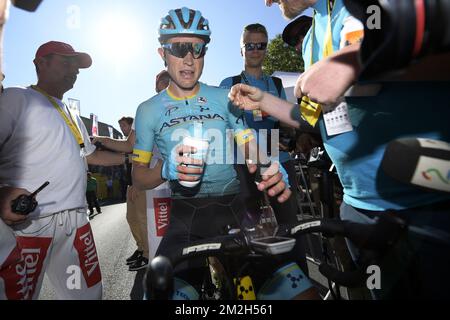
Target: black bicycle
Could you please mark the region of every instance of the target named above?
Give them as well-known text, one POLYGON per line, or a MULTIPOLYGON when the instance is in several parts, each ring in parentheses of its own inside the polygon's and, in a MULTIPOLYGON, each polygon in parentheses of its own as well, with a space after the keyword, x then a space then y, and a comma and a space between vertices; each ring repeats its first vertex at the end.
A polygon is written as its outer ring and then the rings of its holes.
MULTIPOLYGON (((348 238, 354 245, 360 249, 360 256, 354 269, 346 271, 340 271, 325 262, 319 266, 319 271, 332 282, 344 287, 359 287, 365 284, 368 278, 367 267, 371 265, 377 265, 395 244, 410 233, 441 245, 450 246, 450 235, 441 233, 437 235, 415 227, 409 227, 406 222, 392 215, 384 214, 376 218, 374 224, 363 224, 347 221, 331 219, 315 219, 305 220, 298 224, 287 226, 280 226, 275 236, 260 238, 251 238, 246 235, 246 231, 236 231, 231 234, 192 243, 188 246, 175 251, 170 257, 157 257, 152 260, 147 271, 145 283, 147 296, 153 299, 169 299, 173 293, 173 268, 183 261, 197 257, 216 257, 222 262, 228 260, 225 264, 222 289, 220 295, 215 298, 226 299, 237 299, 238 284, 231 280, 239 277, 246 265, 236 268, 230 261, 245 258, 250 265, 253 259, 266 259, 270 256, 279 254, 291 250, 295 243, 295 238, 310 233, 321 233, 326 237, 342 236, 348 238)), ((206 285, 200 299, 211 298, 206 285)), ((338 293, 332 293, 335 299, 339 298, 338 293)), ((333 291, 331 284, 329 289, 333 291)))
POLYGON ((179 264, 187 260, 200 257, 205 258, 211 273, 206 272, 200 294, 199 300, 243 300, 255 298, 253 286, 245 282, 247 273, 255 266, 271 256, 290 251, 296 243, 294 238, 275 236, 251 239, 249 235, 252 231, 230 230, 230 234, 191 243, 187 246, 180 248, 167 257, 160 256, 153 259, 149 265, 145 279, 145 284, 147 296, 152 299, 160 300, 171 299, 174 290, 173 269, 179 264))

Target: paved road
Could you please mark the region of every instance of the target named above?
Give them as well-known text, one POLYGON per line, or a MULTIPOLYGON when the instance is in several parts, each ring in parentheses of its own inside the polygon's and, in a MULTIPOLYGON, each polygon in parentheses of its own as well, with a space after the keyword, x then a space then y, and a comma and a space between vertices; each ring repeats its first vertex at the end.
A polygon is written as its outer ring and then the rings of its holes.
MULTIPOLYGON (((144 271, 136 272, 130 272, 125 264, 125 260, 135 251, 135 243, 132 237, 125 217, 126 209, 126 204, 119 204, 102 207, 102 214, 95 216, 91 221, 92 228, 99 256, 104 287, 103 298, 107 300, 119 300, 142 299, 142 289, 141 285, 144 271)), ((47 277, 45 277, 42 290, 39 299, 52 300, 57 298, 49 282, 47 277)))

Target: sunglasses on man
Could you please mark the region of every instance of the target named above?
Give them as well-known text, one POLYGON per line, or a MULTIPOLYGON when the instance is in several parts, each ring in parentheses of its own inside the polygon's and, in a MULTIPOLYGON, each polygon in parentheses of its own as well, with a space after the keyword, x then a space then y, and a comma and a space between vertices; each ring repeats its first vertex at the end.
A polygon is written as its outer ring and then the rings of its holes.
POLYGON ((242 47, 244 47, 246 51, 261 50, 266 50, 267 46, 267 43, 263 42, 259 43, 247 43, 242 47))
POLYGON ((205 43, 180 42, 176 42, 174 43, 170 43, 162 44, 162 48, 172 55, 179 58, 183 58, 189 53, 191 53, 194 59, 198 59, 202 57, 206 54, 207 48, 205 43))

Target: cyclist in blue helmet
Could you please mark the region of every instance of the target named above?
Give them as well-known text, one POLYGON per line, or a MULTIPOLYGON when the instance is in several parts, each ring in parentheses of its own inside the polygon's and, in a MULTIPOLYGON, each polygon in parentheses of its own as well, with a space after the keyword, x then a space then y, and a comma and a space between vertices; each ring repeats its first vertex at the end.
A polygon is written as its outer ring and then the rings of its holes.
MULTIPOLYGON (((199 11, 186 8, 182 8, 169 11, 168 15, 162 19, 159 31, 159 39, 161 46, 158 51, 166 65, 171 78, 169 87, 140 105, 136 114, 136 143, 134 149, 133 182, 142 188, 148 187, 147 182, 151 180, 148 165, 152 157, 151 151, 156 144, 162 155, 163 161, 161 177, 169 181, 172 191, 172 200, 170 224, 155 255, 169 256, 175 249, 187 246, 190 242, 225 234, 226 227, 239 228, 244 214, 243 210, 244 206, 239 197, 239 185, 233 165, 233 161, 227 161, 230 155, 227 140, 231 132, 241 150, 254 145, 256 141, 245 123, 243 113, 230 103, 228 97, 228 90, 203 84, 199 80, 203 70, 206 46, 210 41, 211 33, 208 22, 199 11), (206 158, 196 159, 182 154, 180 145, 186 136, 194 138, 202 138, 210 143, 206 158), (186 181, 196 185, 192 187, 186 181)), ((259 298, 290 299, 313 290, 310 283, 296 264, 287 262, 281 257, 258 268, 265 271, 265 279, 253 278, 256 287, 264 289, 259 291, 259 298), (289 282, 288 274, 303 279, 300 285, 293 289, 289 282)), ((175 288, 174 299, 198 299, 205 272, 204 259, 189 261, 175 269, 175 288)), ((282 173, 277 172, 282 169, 276 161, 270 167, 267 174, 259 185, 260 190, 266 189, 270 196, 277 196, 278 201, 283 202, 287 200, 291 193, 282 173)), ((185 146, 193 154, 195 150, 185 146)), ((254 164, 248 168, 255 170, 254 164)))
POLYGON ((207 45, 210 41, 211 32, 210 30, 208 21, 202 16, 201 12, 197 10, 193 10, 183 7, 184 8, 169 11, 168 15, 162 19, 159 31, 159 41, 161 44, 173 37, 186 36, 190 37, 194 36, 202 39, 207 45))

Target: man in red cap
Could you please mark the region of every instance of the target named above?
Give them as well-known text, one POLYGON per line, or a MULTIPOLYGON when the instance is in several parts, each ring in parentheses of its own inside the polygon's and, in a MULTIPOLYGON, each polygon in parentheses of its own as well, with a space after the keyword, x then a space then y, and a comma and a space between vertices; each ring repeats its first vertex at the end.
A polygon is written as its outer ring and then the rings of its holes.
MULTIPOLYGON (((125 163, 125 155, 96 150, 95 146, 91 144, 86 128, 78 116, 72 115, 63 100, 63 95, 73 87, 80 69, 91 67, 92 61, 88 54, 75 51, 71 46, 65 43, 52 41, 44 44, 37 50, 34 61, 38 79, 37 86, 6 88, 0 99, 0 175, 1 179, 0 194, 0 217, 3 223, 10 226, 15 233, 22 259, 18 267, 9 268, 1 273, 0 298, 13 299, 37 299, 46 271, 59 299, 102 299, 102 286, 100 268, 92 231, 87 217, 85 196, 87 163, 95 165, 117 165, 125 163), (42 185, 46 180, 50 184, 34 197, 39 204, 28 212, 22 212, 14 206, 14 199, 23 194, 28 195, 42 185)), ((0 243, 0 251, 4 244, 0 243)))
POLYGON ((34 61, 38 75, 39 80, 37 86, 52 96, 62 99, 63 94, 72 88, 77 78, 78 69, 83 68, 89 68, 92 63, 91 57, 85 53, 77 52, 68 44, 54 41, 50 41, 40 46, 36 53, 34 61))

